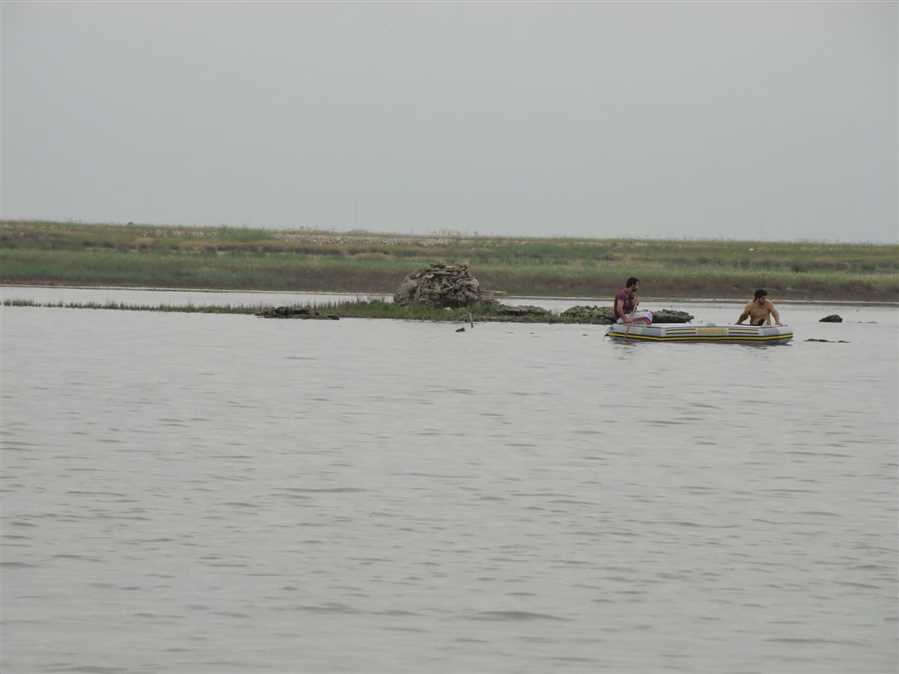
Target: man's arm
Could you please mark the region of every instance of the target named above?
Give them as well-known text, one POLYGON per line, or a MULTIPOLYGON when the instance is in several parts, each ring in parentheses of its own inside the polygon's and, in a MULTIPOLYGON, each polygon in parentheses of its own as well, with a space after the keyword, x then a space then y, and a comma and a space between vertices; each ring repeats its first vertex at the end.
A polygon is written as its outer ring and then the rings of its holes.
POLYGON ((738 325, 742 323, 745 319, 749 317, 750 313, 749 309, 749 305, 747 305, 736 322, 738 325))
POLYGON ((624 301, 621 299, 617 299, 615 305, 615 311, 616 317, 620 315, 622 322, 627 323, 631 322, 628 315, 624 314, 624 301))
POLYGON ((770 305, 769 324, 770 322, 770 317, 773 315, 776 325, 781 325, 781 322, 779 314, 773 304, 772 302, 770 305))

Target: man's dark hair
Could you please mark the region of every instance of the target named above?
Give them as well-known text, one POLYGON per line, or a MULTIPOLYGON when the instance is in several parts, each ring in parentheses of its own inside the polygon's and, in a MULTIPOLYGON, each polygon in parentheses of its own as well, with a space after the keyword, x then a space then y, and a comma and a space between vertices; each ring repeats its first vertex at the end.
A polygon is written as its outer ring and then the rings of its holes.
POLYGON ((768 295, 768 292, 764 289, 757 289, 754 295, 755 299, 768 295))
POLYGON ((628 288, 630 288, 639 283, 639 279, 635 277, 631 277, 627 279, 626 286, 628 288))

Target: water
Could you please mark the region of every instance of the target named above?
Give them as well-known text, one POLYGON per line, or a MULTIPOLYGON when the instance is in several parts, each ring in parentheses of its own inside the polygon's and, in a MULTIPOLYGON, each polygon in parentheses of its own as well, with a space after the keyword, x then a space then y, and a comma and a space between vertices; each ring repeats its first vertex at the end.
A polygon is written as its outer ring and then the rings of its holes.
MULTIPOLYGON (((792 346, 612 343, 601 326, 480 324, 456 334, 457 325, 383 320, 280 321, 241 316, 24 308, 0 309, 2 325, 2 672, 891 672, 897 669, 897 309, 783 305, 782 314, 798 331, 792 346), (834 311, 848 319, 840 326, 816 322, 834 311), (849 344, 803 342, 806 338, 847 339, 849 344)), ((735 319, 739 304, 666 304, 710 321, 735 319)))
POLYGON ((240 292, 207 290, 141 289, 114 287, 100 288, 53 286, 0 286, 0 298, 28 300, 40 303, 96 303, 100 304, 121 303, 128 305, 221 306, 242 306, 256 308, 285 305, 330 303, 358 299, 389 299, 390 296, 375 294, 289 292, 247 291, 240 292))

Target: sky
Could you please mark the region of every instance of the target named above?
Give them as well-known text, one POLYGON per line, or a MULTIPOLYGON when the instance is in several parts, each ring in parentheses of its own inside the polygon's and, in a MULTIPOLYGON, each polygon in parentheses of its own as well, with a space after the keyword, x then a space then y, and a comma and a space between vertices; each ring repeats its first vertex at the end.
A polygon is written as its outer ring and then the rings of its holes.
POLYGON ((658 2, 80 3, 4 2, 0 16, 0 218, 213 225, 523 236, 752 239, 899 242, 899 2, 658 2))

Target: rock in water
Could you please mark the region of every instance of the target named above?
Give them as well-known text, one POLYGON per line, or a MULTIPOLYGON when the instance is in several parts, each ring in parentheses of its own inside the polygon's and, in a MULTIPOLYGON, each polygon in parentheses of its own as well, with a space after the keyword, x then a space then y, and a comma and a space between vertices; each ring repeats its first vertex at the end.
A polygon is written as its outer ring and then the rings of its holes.
MULTIPOLYGON (((561 313, 561 317, 578 323, 611 324, 615 322, 611 307, 579 305, 570 308, 561 313)), ((686 312, 667 309, 653 311, 653 323, 686 323, 694 319, 693 315, 686 312)))
POLYGON ((668 309, 660 309, 662 310, 653 311, 653 323, 686 323, 692 320, 695 317, 687 312, 668 309))
POLYGON ((335 314, 324 314, 313 308, 300 306, 279 306, 277 307, 269 307, 256 314, 256 316, 266 318, 314 319, 321 320, 339 320, 339 316, 335 314))
POLYGON ((492 315, 497 316, 509 317, 527 319, 542 319, 550 316, 552 312, 544 308, 532 305, 523 305, 513 306, 500 303, 496 303, 492 311, 492 315))
POLYGON ((832 314, 824 317, 818 322, 826 322, 839 323, 843 321, 842 317, 836 314, 832 314))
POLYGON ((460 307, 469 306, 481 300, 481 291, 479 282, 471 273, 468 264, 456 265, 435 264, 427 268, 408 274, 394 295, 394 302, 399 305, 420 304, 435 307, 460 307))
POLYGON ((610 324, 614 323, 613 313, 610 307, 580 305, 569 308, 561 313, 561 317, 579 323, 610 324))

